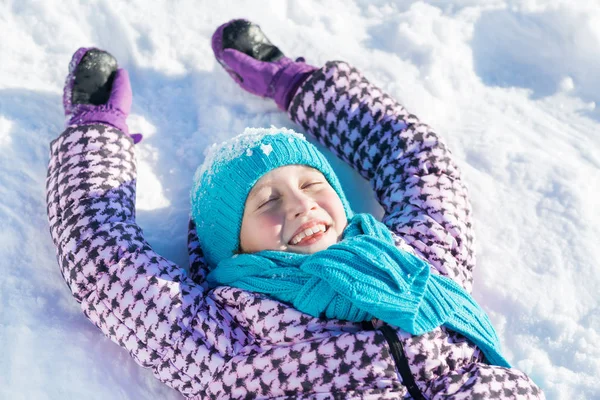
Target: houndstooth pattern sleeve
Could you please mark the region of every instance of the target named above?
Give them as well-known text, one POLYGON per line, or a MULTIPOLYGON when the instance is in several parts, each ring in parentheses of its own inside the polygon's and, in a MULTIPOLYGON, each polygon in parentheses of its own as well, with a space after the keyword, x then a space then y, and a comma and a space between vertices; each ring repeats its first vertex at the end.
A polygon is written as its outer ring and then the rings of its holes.
POLYGON ((217 370, 247 342, 243 332, 238 329, 227 313, 204 296, 204 289, 192 282, 181 268, 155 253, 144 239, 142 231, 135 223, 135 197, 136 171, 132 139, 117 130, 101 125, 88 125, 68 129, 51 144, 51 154, 47 179, 47 208, 52 239, 57 248, 58 261, 64 278, 87 317, 115 342, 126 349, 140 365, 151 368, 157 377, 171 387, 190 397, 203 392, 217 370))
POLYGON ((197 234, 196 226, 192 218, 190 217, 188 225, 188 246, 189 262, 189 270, 190 276, 196 283, 200 285, 206 290, 208 289, 208 285, 206 281, 206 278, 209 272, 209 269, 204 257, 197 234))
POLYGON ((402 238, 427 260, 439 273, 455 280, 470 292, 472 288, 472 273, 475 262, 471 208, 466 187, 461 179, 460 172, 446 146, 434 131, 379 88, 369 82, 358 70, 343 62, 329 62, 305 81, 292 100, 289 110, 290 117, 370 182, 385 213, 383 221, 392 231, 402 238))

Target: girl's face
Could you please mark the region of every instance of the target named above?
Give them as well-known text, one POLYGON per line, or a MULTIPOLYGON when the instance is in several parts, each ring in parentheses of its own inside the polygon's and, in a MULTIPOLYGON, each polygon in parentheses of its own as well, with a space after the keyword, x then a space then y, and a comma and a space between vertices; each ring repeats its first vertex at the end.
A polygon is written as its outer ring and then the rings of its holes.
POLYGON ((289 165, 272 170, 259 179, 250 192, 245 204, 240 237, 241 252, 252 253, 264 250, 288 251, 296 253, 311 254, 325 249, 341 240, 342 234, 347 224, 347 218, 340 198, 321 172, 313 168, 300 165, 289 165))

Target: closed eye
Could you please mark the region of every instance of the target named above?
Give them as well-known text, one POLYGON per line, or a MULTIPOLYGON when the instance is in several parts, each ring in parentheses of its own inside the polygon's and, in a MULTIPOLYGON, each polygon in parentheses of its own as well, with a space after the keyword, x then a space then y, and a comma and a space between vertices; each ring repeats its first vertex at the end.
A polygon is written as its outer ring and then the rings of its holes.
POLYGON ((318 181, 313 181, 315 182, 310 182, 303 185, 302 188, 303 189, 315 186, 316 185, 322 184, 324 182, 318 181))
POLYGON ((263 207, 264 206, 268 205, 270 203, 275 202, 273 201, 278 200, 278 197, 272 197, 261 203, 257 209, 259 209, 263 207))

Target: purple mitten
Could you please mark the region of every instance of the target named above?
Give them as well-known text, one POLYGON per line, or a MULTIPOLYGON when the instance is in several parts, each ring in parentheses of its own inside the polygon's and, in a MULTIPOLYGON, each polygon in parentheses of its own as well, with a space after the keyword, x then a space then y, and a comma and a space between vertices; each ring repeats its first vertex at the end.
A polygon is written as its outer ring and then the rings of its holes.
MULTIPOLYGON (((129 135, 129 131, 126 121, 131 109, 132 99, 132 92, 128 74, 126 70, 117 68, 116 60, 107 52, 94 48, 80 48, 75 52, 69 65, 69 71, 64 88, 63 103, 67 120, 66 126, 100 123, 109 125, 120 130, 129 135)), ((142 134, 130 134, 136 144, 142 140, 142 134)))
POLYGON ((215 56, 219 62, 230 75, 242 88, 251 93, 260 96, 274 99, 279 108, 286 111, 293 96, 299 87, 317 68, 307 64, 300 58, 294 61, 287 57, 267 39, 257 25, 243 19, 236 19, 222 25, 214 33, 212 39, 212 46, 215 56))

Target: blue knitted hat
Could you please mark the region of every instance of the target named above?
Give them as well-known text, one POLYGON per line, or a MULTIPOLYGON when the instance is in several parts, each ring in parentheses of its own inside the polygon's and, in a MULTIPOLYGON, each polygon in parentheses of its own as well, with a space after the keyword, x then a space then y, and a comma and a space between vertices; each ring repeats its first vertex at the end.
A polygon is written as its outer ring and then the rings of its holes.
POLYGON ((248 194, 257 181, 268 172, 279 167, 297 164, 312 167, 320 171, 339 196, 348 219, 354 216, 338 179, 329 163, 321 152, 306 140, 304 136, 288 129, 276 128, 265 129, 255 128, 247 128, 243 133, 218 145, 213 145, 209 150, 204 162, 197 170, 191 192, 191 214, 196 226, 200 244, 209 267, 213 268, 222 260, 233 256, 239 249, 239 241, 245 204, 248 194))

